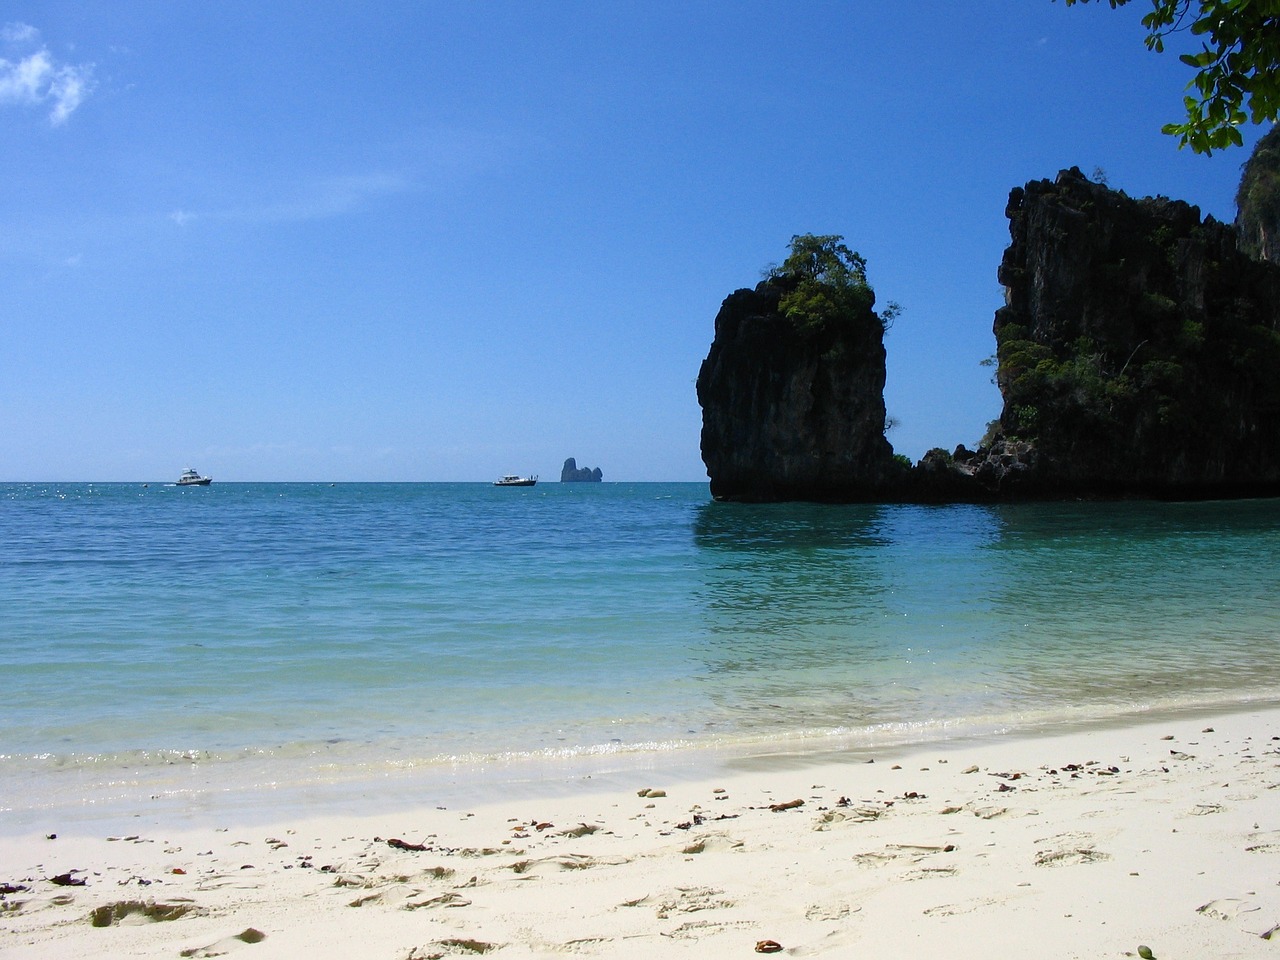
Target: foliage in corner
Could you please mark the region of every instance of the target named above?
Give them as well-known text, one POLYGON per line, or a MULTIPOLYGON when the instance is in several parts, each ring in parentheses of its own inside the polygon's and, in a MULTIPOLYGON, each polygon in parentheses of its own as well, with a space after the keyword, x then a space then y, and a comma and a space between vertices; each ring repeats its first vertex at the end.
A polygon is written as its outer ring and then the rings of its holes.
MULTIPOLYGON (((1180 148, 1190 146, 1195 153, 1211 154, 1213 150, 1244 143, 1239 127, 1248 121, 1256 124, 1276 120, 1280 105, 1280 4, 1275 0, 1150 0, 1153 9, 1141 19, 1148 32, 1145 46, 1156 52, 1163 52, 1167 38, 1181 31, 1202 39, 1200 52, 1180 55, 1181 61, 1197 71, 1187 86, 1189 93, 1184 99, 1186 122, 1165 124, 1161 132, 1178 137, 1180 148)), ((1132 0, 1106 0, 1112 9, 1128 4, 1132 0)), ((1067 7, 1092 0, 1065 0, 1067 7)))
MULTIPOLYGON (((791 253, 781 265, 770 268, 766 273, 766 278, 787 288, 778 308, 802 333, 816 334, 833 329, 838 325, 871 312, 875 304, 875 295, 866 278, 866 259, 844 245, 842 235, 793 235, 790 246, 791 253)), ((898 304, 890 302, 877 317, 883 330, 887 331, 901 311, 898 304)))

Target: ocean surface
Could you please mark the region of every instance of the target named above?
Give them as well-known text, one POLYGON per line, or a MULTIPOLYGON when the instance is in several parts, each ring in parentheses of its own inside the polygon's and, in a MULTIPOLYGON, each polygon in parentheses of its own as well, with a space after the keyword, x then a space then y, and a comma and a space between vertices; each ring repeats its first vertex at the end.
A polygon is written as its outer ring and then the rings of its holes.
POLYGON ((478 784, 592 776, 613 769, 792 751, 877 751, 895 745, 1280 699, 1280 501, 959 506, 734 505, 710 502, 705 484, 557 484, 503 490, 487 484, 88 484, 6 484, 0 496, 0 828, 156 804, 194 811, 239 796, 309 797, 344 788, 361 797, 409 787, 420 800, 478 784))

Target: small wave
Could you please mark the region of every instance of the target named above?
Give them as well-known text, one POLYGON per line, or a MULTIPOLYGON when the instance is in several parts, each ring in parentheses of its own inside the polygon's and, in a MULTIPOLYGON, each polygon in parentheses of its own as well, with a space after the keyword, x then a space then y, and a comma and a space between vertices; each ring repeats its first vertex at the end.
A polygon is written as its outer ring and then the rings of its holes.
POLYGON ((1264 703, 1280 702, 1280 686, 1237 696, 1173 696, 1155 699, 1047 705, 1041 708, 859 724, 774 726, 770 728, 729 730, 688 737, 667 737, 564 744, 527 749, 470 749, 423 751, 420 740, 353 740, 333 739, 227 749, 175 748, 126 750, 98 753, 0 753, 0 776, 62 778, 79 775, 106 779, 162 777, 173 771, 215 771, 234 776, 236 771, 272 771, 271 781, 351 779, 388 772, 439 769, 456 774, 495 768, 534 765, 542 767, 595 759, 640 762, 682 754, 717 753, 727 755, 784 752, 864 751, 1012 733, 1030 733, 1053 728, 1121 723, 1134 718, 1212 710, 1242 709, 1264 703))

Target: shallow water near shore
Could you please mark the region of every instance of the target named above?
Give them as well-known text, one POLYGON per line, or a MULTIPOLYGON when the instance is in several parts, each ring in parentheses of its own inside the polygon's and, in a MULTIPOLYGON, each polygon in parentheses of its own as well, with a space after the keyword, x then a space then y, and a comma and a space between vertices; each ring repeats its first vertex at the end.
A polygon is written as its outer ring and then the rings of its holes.
POLYGON ((0 484, 0 675, 0 815, 11 825, 54 812, 120 810, 144 801, 195 810, 254 793, 299 797, 412 783, 422 798, 512 780, 576 780, 630 767, 698 765, 705 759, 819 750, 854 751, 1149 713, 1280 699, 1275 666, 1280 649, 1280 501, 972 506, 756 506, 710 503, 705 484, 544 484, 504 490, 485 484, 215 484, 207 489, 135 484, 0 484))

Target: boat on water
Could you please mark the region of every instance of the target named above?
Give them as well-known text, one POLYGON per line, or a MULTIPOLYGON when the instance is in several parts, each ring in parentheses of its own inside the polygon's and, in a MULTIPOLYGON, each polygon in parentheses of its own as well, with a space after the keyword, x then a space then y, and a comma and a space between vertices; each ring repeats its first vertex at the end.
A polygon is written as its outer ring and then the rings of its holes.
POLYGON ((538 478, 536 475, 527 477, 523 477, 516 475, 506 475, 493 482, 493 485, 499 487, 533 487, 537 482, 538 478))
POLYGON ((212 481, 212 477, 201 476, 196 470, 187 467, 176 482, 177 486, 206 486, 210 485, 212 481))

